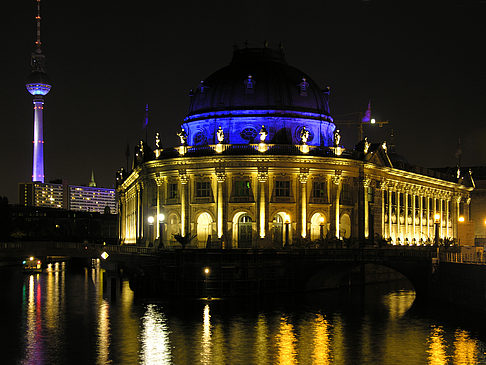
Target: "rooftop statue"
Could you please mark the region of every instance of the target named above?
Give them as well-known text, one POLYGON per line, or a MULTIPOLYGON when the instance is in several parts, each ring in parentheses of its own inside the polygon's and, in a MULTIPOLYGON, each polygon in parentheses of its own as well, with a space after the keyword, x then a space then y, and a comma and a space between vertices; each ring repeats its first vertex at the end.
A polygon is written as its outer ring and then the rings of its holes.
POLYGON ((219 126, 217 132, 217 137, 218 143, 222 143, 224 140, 224 134, 223 130, 221 126, 219 126))
POLYGON ((180 139, 181 146, 182 145, 186 145, 187 143, 187 134, 184 129, 185 128, 181 128, 181 133, 180 131, 177 135, 180 139))
POLYGON ((266 138, 268 135, 268 133, 264 125, 263 124, 259 133, 260 135, 260 142, 263 143, 264 143, 266 138))
POLYGON ((334 133, 334 147, 338 147, 341 139, 340 130, 336 129, 334 133))

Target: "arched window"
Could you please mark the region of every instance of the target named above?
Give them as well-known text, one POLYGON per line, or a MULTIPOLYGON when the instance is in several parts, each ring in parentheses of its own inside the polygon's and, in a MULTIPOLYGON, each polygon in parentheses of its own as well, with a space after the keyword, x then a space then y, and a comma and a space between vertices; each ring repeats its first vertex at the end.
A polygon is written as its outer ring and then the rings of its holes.
POLYGON ((327 222, 325 217, 324 214, 320 213, 316 213, 312 216, 311 221, 311 240, 313 241, 326 238, 327 232, 327 222))
POLYGON ((197 219, 197 239, 199 247, 206 247, 207 242, 211 240, 212 226, 212 219, 209 213, 205 212, 199 215, 197 219))
POLYGON ((340 238, 349 238, 351 235, 351 222, 350 218, 348 214, 344 214, 341 216, 340 223, 340 230, 339 228, 340 234, 340 238))

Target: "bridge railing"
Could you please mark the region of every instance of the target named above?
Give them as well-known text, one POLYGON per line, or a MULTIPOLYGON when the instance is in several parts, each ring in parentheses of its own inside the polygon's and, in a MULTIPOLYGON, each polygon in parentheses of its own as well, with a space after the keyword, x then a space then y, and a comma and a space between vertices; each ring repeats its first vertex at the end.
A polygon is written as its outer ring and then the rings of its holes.
POLYGON ((462 263, 471 264, 486 265, 486 261, 484 257, 485 256, 475 256, 468 254, 464 254, 460 252, 441 252, 440 256, 440 260, 443 262, 456 263, 462 263))

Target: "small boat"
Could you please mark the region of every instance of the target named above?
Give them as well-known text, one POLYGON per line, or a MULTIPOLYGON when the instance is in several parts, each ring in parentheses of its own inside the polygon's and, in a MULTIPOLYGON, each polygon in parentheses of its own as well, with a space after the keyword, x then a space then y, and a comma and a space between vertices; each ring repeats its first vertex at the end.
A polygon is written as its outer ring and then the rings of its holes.
POLYGON ((32 256, 27 259, 23 261, 23 264, 24 272, 33 273, 42 271, 42 265, 41 260, 38 259, 32 256))

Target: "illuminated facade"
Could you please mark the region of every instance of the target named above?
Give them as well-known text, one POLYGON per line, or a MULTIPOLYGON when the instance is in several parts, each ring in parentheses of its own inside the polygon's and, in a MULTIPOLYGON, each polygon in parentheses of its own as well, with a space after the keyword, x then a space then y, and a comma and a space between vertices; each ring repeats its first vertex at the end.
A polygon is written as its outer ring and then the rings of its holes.
POLYGON ((304 73, 286 63, 283 52, 270 49, 247 48, 234 51, 232 63, 206 78, 191 95, 189 112, 181 127, 179 147, 162 149, 157 141, 153 150, 143 141, 136 148, 133 170, 129 174, 122 170, 117 173, 117 187, 119 194, 119 219, 120 239, 123 244, 150 244, 177 245, 173 235, 194 236, 193 245, 205 247, 216 242, 226 248, 283 247, 327 239, 369 239, 379 236, 398 244, 434 241, 436 225, 441 239, 456 237, 459 214, 469 202, 470 187, 451 176, 406 165, 387 150, 386 143, 370 144, 365 138, 353 151, 342 147, 329 110, 329 88, 322 89, 304 73))
POLYGON ((48 94, 51 88, 51 85, 46 73, 45 60, 45 56, 42 52, 41 48, 40 27, 40 0, 37 0, 37 14, 36 18, 37 30, 35 48, 31 56, 31 72, 26 83, 26 87, 30 94, 33 95, 34 113, 33 153, 33 164, 32 181, 36 181, 44 183, 44 158, 43 149, 44 145, 43 132, 43 116, 44 96, 48 94))
POLYGON ((115 190, 106 188, 82 186, 68 185, 48 183, 32 182, 34 183, 23 183, 19 184, 19 205, 30 206, 60 208, 79 211, 95 212, 104 213, 107 206, 111 214, 117 214, 117 202, 115 196, 115 190))

